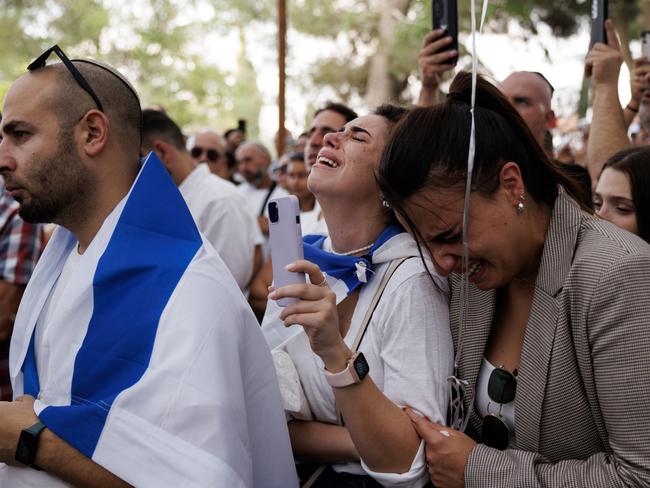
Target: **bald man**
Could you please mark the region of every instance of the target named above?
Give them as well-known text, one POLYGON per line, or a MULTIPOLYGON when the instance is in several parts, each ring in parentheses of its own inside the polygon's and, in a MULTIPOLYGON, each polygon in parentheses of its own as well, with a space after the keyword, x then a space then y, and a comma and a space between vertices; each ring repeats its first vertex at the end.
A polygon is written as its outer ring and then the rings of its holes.
POLYGON ((197 164, 206 163, 212 173, 226 180, 230 180, 234 172, 234 167, 230 167, 226 153, 225 144, 223 138, 215 131, 208 129, 203 129, 188 139, 187 147, 192 157, 197 164))
POLYGON ((127 80, 112 68, 90 60, 69 61, 56 45, 39 57, 9 89, 4 102, 0 147, 0 169, 8 191, 19 203, 19 215, 29 222, 52 222, 59 225, 32 275, 17 315, 11 344, 10 365, 14 402, 0 402, 0 487, 42 487, 277 486, 297 486, 284 414, 270 354, 250 309, 222 261, 200 234, 180 193, 157 157, 152 154, 140 163, 141 113, 138 96, 127 80), (44 64, 53 52, 68 63, 44 64))
POLYGON ((548 131, 556 127, 556 117, 551 105, 552 96, 554 91, 552 86, 543 75, 537 72, 520 71, 512 73, 501 82, 501 90, 510 100, 526 123, 540 145, 548 150, 545 143, 548 131))

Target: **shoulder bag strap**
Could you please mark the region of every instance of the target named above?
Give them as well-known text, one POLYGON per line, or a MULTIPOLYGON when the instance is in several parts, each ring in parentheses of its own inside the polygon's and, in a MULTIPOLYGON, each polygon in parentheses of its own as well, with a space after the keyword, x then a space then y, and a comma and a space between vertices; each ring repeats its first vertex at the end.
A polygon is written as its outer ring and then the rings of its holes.
POLYGON ((266 208, 267 203, 269 200, 271 196, 277 185, 278 184, 274 181, 273 181, 271 186, 268 191, 263 202, 258 216, 260 217, 264 215, 266 208))
POLYGON ((368 325, 377 306, 389 281, 397 269, 408 257, 404 257, 393 261, 392 261, 381 281, 369 306, 353 344, 351 349, 356 352, 366 332, 368 325))

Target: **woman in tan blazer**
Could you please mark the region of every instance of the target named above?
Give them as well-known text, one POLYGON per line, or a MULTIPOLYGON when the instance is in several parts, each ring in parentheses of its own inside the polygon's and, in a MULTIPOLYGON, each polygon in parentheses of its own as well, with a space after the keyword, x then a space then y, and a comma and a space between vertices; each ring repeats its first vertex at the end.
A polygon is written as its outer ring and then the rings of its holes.
POLYGON ((443 426, 409 412, 426 445, 430 477, 435 487, 650 487, 650 247, 644 241, 592 215, 571 197, 577 194, 574 184, 550 162, 512 106, 495 87, 479 77, 476 101, 476 149, 468 221, 468 260, 463 264, 463 209, 471 124, 470 109, 471 75, 461 72, 453 82, 447 102, 434 107, 415 109, 397 128, 379 167, 381 192, 403 222, 430 253, 438 273, 449 275, 452 288, 451 319, 459 384, 465 386, 461 403, 452 406, 452 412, 465 412, 470 419, 464 432, 443 426))

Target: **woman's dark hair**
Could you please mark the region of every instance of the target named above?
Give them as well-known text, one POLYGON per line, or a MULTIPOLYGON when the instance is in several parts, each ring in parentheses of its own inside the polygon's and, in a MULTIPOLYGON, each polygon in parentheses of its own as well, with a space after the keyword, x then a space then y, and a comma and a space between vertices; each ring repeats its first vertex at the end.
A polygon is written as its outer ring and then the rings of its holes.
POLYGON ((650 243, 650 147, 645 146, 631 148, 620 151, 610 158, 605 164, 602 169, 611 168, 624 173, 629 176, 632 199, 634 204, 639 236, 646 241, 650 243))
MULTIPOLYGON (((391 136, 397 124, 408 114, 409 110, 400 106, 389 104, 383 104, 373 109, 372 114, 384 118, 387 122, 389 127, 388 130, 388 140, 391 141, 391 136)), ((398 224, 395 214, 390 208, 385 208, 386 223, 389 225, 398 224)))
MULTIPOLYGON (((380 189, 386 201, 399 212, 400 203, 426 185, 441 188, 450 188, 466 181, 471 124, 470 104, 471 100, 471 73, 460 72, 452 83, 448 97, 444 103, 431 107, 421 107, 412 110, 397 124, 383 154, 378 171, 378 178, 380 189)), ((535 139, 526 124, 505 96, 493 85, 479 75, 476 89, 475 118, 476 149, 471 189, 485 195, 492 195, 499 187, 499 173, 504 164, 511 161, 518 164, 528 195, 536 201, 552 208, 558 191, 556 185, 561 184, 571 196, 580 202, 581 190, 551 161, 535 139)))

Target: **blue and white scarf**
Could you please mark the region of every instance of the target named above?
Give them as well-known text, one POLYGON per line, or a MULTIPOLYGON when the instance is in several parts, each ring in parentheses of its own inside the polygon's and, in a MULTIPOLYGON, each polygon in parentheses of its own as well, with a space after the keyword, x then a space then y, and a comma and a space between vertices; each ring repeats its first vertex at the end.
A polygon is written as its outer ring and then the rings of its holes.
MULTIPOLYGON (((394 260, 406 257, 420 257, 420 251, 416 242, 410 235, 397 226, 391 226, 384 230, 368 253, 368 257, 339 256, 328 252, 322 249, 326 242, 327 236, 304 236, 304 243, 305 259, 316 263, 325 272, 328 284, 336 296, 337 304, 344 300, 350 292, 360 287, 362 291, 367 288, 372 292, 375 285, 373 277, 377 274, 381 275, 380 268, 387 269, 384 265, 394 260)), ((273 300, 269 300, 262 325, 262 329, 270 349, 280 348, 303 330, 302 327, 285 327, 279 317, 282 310, 273 300)))
POLYGON ((347 287, 347 294, 351 293, 363 284, 367 283, 374 273, 373 255, 384 243, 404 231, 400 226, 393 225, 386 228, 378 237, 365 255, 361 257, 353 256, 345 256, 324 250, 323 245, 327 237, 323 235, 307 235, 303 237, 304 253, 305 259, 318 265, 322 271, 328 275, 344 282, 347 287))

